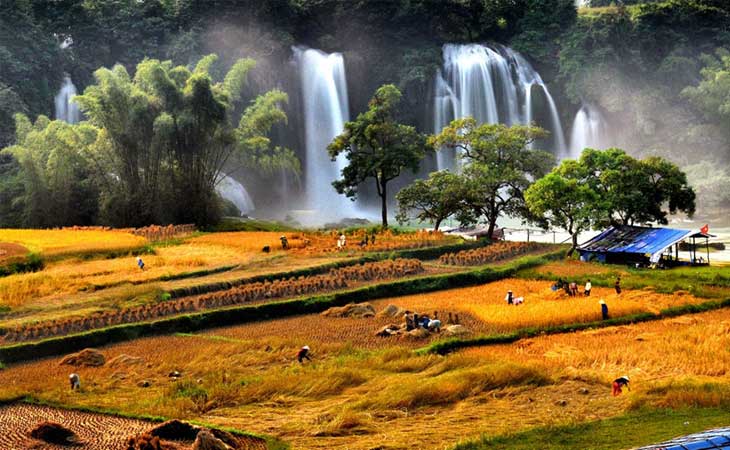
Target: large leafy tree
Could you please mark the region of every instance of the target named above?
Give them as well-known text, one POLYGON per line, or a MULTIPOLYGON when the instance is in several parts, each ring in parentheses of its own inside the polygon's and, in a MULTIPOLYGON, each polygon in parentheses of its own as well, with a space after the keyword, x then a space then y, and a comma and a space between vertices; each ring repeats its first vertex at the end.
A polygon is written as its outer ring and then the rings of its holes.
POLYGON ((88 157, 88 150, 96 139, 98 129, 86 124, 76 126, 60 121, 52 121, 42 115, 33 123, 23 115, 19 114, 15 116, 16 126, 16 145, 3 149, 3 154, 12 155, 19 163, 20 169, 19 178, 22 182, 23 188, 10 200, 10 204, 22 208, 22 225, 30 227, 51 227, 69 225, 88 225, 96 222, 98 191, 91 177, 92 164, 88 157))
POLYGON ((368 110, 358 115, 357 119, 346 123, 344 131, 327 147, 331 157, 334 161, 340 153, 345 153, 349 163, 342 171, 342 178, 332 183, 338 192, 354 199, 357 195, 359 185, 372 178, 381 201, 382 226, 388 227, 387 205, 388 201, 388 183, 399 176, 405 170, 417 171, 420 163, 429 147, 426 141, 426 136, 418 132, 414 127, 401 124, 394 119, 401 97, 401 92, 393 85, 384 85, 378 89, 370 101, 368 110))
POLYGON ((609 203, 605 220, 610 223, 631 225, 638 223, 657 222, 661 224, 667 224, 667 215, 682 212, 691 216, 695 210, 695 193, 689 185, 685 174, 674 164, 660 157, 650 157, 639 161, 620 149, 612 148, 604 151, 589 149, 584 150, 579 161, 582 168, 585 172, 585 181, 609 203))
POLYGON ((520 217, 526 220, 532 220, 529 209, 525 207, 524 192, 532 182, 547 173, 555 158, 549 153, 529 148, 535 139, 545 137, 547 133, 540 128, 529 126, 508 126, 501 124, 486 124, 478 125, 475 119, 469 117, 452 121, 440 134, 432 137, 430 141, 435 147, 456 149, 461 155, 466 189, 465 200, 468 212, 459 216, 466 222, 475 222, 483 218, 488 226, 487 234, 492 235, 499 217, 505 215, 520 217))
POLYGON ((544 218, 548 226, 565 230, 570 234, 572 245, 567 255, 571 255, 578 246, 578 234, 600 225, 605 213, 606 203, 602 198, 589 184, 585 183, 585 171, 576 160, 566 160, 548 174, 531 185, 525 192, 525 200, 527 206, 533 214, 544 218))
POLYGON ((164 61, 149 59, 140 63, 133 78, 120 64, 111 69, 100 69, 95 72, 96 84, 89 86, 77 100, 90 122, 101 129, 96 147, 99 160, 101 183, 105 188, 103 210, 108 221, 116 225, 137 225, 166 222, 208 224, 216 220, 218 214, 215 187, 222 177, 222 171, 231 165, 262 167, 269 170, 283 169, 298 170, 299 162, 290 150, 272 145, 267 135, 273 125, 287 119, 280 106, 288 99, 285 93, 275 90, 262 95, 240 113, 241 93, 254 62, 247 59, 237 61, 221 81, 215 82, 210 72, 218 57, 214 55, 208 55, 199 61, 193 70, 164 61))
POLYGON ((426 180, 417 180, 412 184, 404 188, 396 195, 399 211, 396 217, 400 223, 407 221, 410 217, 414 217, 421 221, 431 221, 434 225, 434 229, 438 230, 442 221, 460 212, 464 207, 464 202, 466 195, 464 180, 461 176, 447 171, 437 171, 431 173, 426 180))

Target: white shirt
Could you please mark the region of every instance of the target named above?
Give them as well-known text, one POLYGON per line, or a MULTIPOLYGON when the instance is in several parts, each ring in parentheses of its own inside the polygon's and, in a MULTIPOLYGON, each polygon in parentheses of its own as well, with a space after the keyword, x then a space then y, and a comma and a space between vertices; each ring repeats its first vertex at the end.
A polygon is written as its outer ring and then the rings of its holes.
POLYGON ((588 291, 590 291, 592 288, 592 286, 590 282, 587 282, 585 286, 585 290, 588 291))

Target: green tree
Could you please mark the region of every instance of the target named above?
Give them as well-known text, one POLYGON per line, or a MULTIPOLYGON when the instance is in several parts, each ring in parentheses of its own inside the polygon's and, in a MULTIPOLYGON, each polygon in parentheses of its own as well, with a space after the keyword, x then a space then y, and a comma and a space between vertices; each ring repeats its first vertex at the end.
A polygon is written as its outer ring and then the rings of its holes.
POLYGON ((682 95, 686 98, 712 122, 719 122, 727 130, 730 126, 730 51, 720 48, 716 53, 716 58, 705 55, 706 66, 701 71, 702 79, 697 86, 691 86, 684 89, 682 95))
POLYGON ((347 122, 343 133, 336 137, 328 147, 328 151, 333 161, 343 152, 347 156, 348 164, 342 171, 342 178, 332 183, 338 192, 354 199, 357 195, 359 185, 369 179, 374 181, 381 202, 382 224, 385 229, 388 225, 387 203, 388 199, 387 184, 398 177, 404 169, 410 169, 413 173, 417 172, 420 163, 429 148, 424 134, 418 133, 414 127, 401 124, 395 121, 395 113, 401 99, 401 92, 393 85, 384 85, 377 90, 369 103, 369 108, 366 112, 359 114, 356 120, 347 122))
POLYGON ((525 203, 532 213, 545 219, 547 226, 563 229, 571 235, 571 247, 568 253, 568 257, 577 249, 579 233, 599 226, 605 213, 606 206, 600 195, 584 180, 586 172, 579 162, 574 160, 566 160, 548 174, 531 185, 525 192, 525 203))
POLYGON ((46 116, 39 116, 33 125, 24 115, 19 114, 15 116, 16 126, 16 144, 3 150, 3 154, 10 154, 18 161, 21 168, 19 176, 23 184, 23 191, 10 201, 23 206, 23 216, 22 225, 30 227, 50 227, 70 225, 89 225, 96 222, 98 191, 91 176, 91 163, 87 156, 90 146, 95 142, 98 130, 88 124, 71 125, 61 121, 50 121, 46 116))
POLYGON ((589 149, 584 150, 580 158, 580 164, 585 172, 585 181, 609 203, 606 222, 630 225, 637 223, 657 222, 661 224, 667 224, 667 215, 682 212, 690 216, 695 212, 695 193, 689 185, 685 174, 674 164, 660 157, 650 157, 639 161, 620 149, 612 148, 604 151, 589 149))
POLYGON ((453 120, 440 134, 430 138, 431 144, 438 148, 445 147, 455 149, 462 155, 466 190, 465 200, 468 206, 468 213, 460 216, 462 221, 475 222, 483 217, 488 225, 487 235, 492 235, 499 217, 505 214, 531 221, 530 211, 526 208, 523 194, 532 182, 547 173, 555 158, 549 153, 529 148, 534 140, 545 137, 548 133, 540 128, 529 126, 508 126, 501 124, 486 124, 478 125, 473 117, 453 120))
POLYGON ((421 221, 434 223, 434 229, 438 230, 442 221, 456 214, 464 208, 464 201, 466 193, 464 187, 464 180, 460 176, 448 171, 437 171, 429 174, 428 178, 424 180, 418 180, 401 190, 396 196, 399 208, 396 218, 401 223, 407 221, 410 217, 414 217, 421 221))
POLYGON ((266 135, 275 124, 287 120, 281 106, 288 98, 280 91, 271 91, 256 99, 242 114, 236 113, 249 70, 255 65, 249 58, 237 61, 220 82, 214 82, 210 73, 217 59, 216 55, 208 55, 200 60, 193 71, 181 66, 174 67, 171 62, 148 59, 138 64, 134 77, 130 76, 124 67, 118 65, 111 69, 100 69, 95 72, 96 84, 89 86, 77 100, 90 122, 102 129, 96 147, 102 180, 100 184, 106 187, 103 211, 108 221, 116 225, 140 225, 165 222, 209 224, 218 219, 218 201, 214 186, 222 179, 222 172, 229 164, 299 171, 299 162, 291 150, 273 146, 266 135))

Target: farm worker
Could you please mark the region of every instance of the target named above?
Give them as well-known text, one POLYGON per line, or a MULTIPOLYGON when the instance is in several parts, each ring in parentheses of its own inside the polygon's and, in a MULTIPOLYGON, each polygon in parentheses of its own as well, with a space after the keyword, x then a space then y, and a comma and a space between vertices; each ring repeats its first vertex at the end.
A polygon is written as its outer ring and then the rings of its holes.
POLYGON ((420 322, 420 326, 424 328, 428 328, 431 320, 427 315, 423 315, 421 318, 420 322))
POLYGON ((584 294, 586 297, 590 296, 591 288, 592 290, 592 285, 590 280, 587 280, 584 290, 584 294))
POLYGON ((513 301, 515 305, 519 305, 523 303, 524 301, 524 297, 515 297, 513 301))
POLYGON ((297 359, 299 363, 303 363, 303 361, 305 358, 310 361, 312 360, 309 356, 310 347, 306 345, 301 348, 297 354, 297 359))
POLYGON ((630 383, 629 376, 625 375, 613 381, 612 386, 612 393, 614 397, 620 395, 622 392, 622 387, 626 387, 630 392, 629 381, 630 383))
POLYGON ((573 282, 570 283, 570 296, 577 296, 578 290, 577 283, 573 281, 573 282))
POLYGON ((74 373, 73 373, 69 375, 69 378, 71 390, 76 390, 80 389, 80 378, 78 374, 74 373))
POLYGON ((617 276, 615 283, 615 291, 617 295, 621 294, 621 288, 620 284, 621 280, 620 276, 617 276))
POLYGON ((427 329, 434 331, 440 332, 441 326, 441 322, 438 318, 434 318, 434 319, 429 320, 427 325, 427 329))
POLYGON ((406 326, 406 331, 410 331, 414 329, 414 323, 410 311, 405 311, 404 315, 404 319, 406 326))
POLYGON ((285 235, 281 235, 280 239, 282 246, 283 249, 288 249, 288 241, 285 235))
POLYGON ((141 270, 144 270, 144 267, 145 265, 141 257, 139 256, 136 258, 137 264, 141 270))
POLYGON ((508 304, 513 304, 513 294, 511 290, 508 290, 507 294, 506 295, 505 300, 507 303, 508 304))
POLYGON ((376 234, 375 231, 373 231, 370 239, 371 245, 375 245, 376 238, 376 234))
POLYGON ((609 319, 608 308, 604 300, 602 298, 599 302, 599 303, 601 306, 602 319, 605 320, 609 319))

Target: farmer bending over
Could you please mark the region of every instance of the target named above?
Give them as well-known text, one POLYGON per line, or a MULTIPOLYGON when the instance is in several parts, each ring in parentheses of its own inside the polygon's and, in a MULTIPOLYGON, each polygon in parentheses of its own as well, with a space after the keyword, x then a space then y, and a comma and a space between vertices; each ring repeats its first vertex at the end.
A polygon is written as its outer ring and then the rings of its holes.
POLYGON ((303 363, 303 361, 305 358, 310 361, 312 360, 309 356, 310 347, 306 345, 299 350, 299 351, 297 355, 297 359, 299 363, 303 363))
POLYGON ((78 374, 74 373, 73 373, 69 375, 69 378, 71 390, 76 390, 80 389, 80 378, 78 374))
POLYGON ((612 393, 614 397, 620 395, 622 392, 622 387, 626 387, 630 392, 629 381, 630 383, 629 376, 625 375, 613 381, 612 388, 612 393))

